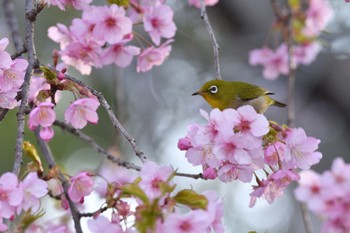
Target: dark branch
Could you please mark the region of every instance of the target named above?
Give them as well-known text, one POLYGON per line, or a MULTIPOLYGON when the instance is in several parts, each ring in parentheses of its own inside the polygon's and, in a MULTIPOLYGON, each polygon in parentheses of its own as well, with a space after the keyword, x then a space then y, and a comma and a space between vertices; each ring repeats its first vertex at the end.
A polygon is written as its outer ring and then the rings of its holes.
POLYGON ((209 19, 207 15, 206 8, 204 4, 203 0, 200 0, 201 10, 201 16, 204 21, 208 31, 211 38, 214 54, 214 59, 216 71, 216 79, 222 80, 221 74, 219 56, 219 46, 217 42, 216 38, 211 25, 209 19))
MULTIPOLYGON (((73 219, 75 227, 76 233, 83 233, 80 223, 80 213, 77 209, 77 208, 70 198, 69 195, 68 191, 69 187, 69 183, 66 177, 59 171, 58 170, 59 176, 59 178, 62 183, 63 188, 65 196, 68 202, 73 219)), ((56 167, 56 164, 50 148, 46 142, 41 139, 39 133, 41 128, 37 127, 35 131, 35 132, 40 149, 50 169, 56 167)))
POLYGON ((53 125, 60 127, 61 129, 66 131, 76 136, 80 139, 86 142, 94 149, 99 153, 103 154, 106 158, 112 162, 124 167, 128 169, 133 169, 138 171, 142 168, 132 163, 125 161, 122 160, 112 155, 107 151, 99 145, 90 137, 85 134, 81 131, 70 126, 62 122, 56 120, 53 125))
POLYGON ((84 87, 90 91, 93 95, 97 97, 101 104, 101 105, 106 111, 114 127, 118 129, 127 140, 131 146, 135 153, 141 160, 143 163, 147 158, 142 151, 140 151, 138 147, 134 138, 132 138, 119 121, 115 115, 112 109, 104 97, 103 94, 97 91, 88 85, 81 81, 68 75, 65 75, 65 78, 74 82, 83 87, 84 87))

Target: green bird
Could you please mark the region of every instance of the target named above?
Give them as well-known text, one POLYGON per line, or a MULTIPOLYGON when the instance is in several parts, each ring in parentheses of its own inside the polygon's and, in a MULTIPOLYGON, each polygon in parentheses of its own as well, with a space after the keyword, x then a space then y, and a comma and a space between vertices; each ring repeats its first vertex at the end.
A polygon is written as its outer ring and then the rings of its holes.
POLYGON ((259 113, 263 113, 272 105, 279 107, 284 107, 287 105, 271 98, 270 95, 273 95, 274 93, 266 89, 259 86, 248 83, 242 82, 236 82, 220 80, 212 80, 207 82, 196 92, 191 95, 200 95, 210 104, 212 108, 217 108, 223 110, 227 108, 231 108, 236 109, 241 106, 246 105, 251 105, 259 113))

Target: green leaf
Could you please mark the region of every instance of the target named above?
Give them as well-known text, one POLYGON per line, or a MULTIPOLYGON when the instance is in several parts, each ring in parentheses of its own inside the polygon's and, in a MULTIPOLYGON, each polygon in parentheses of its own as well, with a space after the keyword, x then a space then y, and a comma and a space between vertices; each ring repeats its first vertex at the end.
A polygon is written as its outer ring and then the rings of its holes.
POLYGON ((30 212, 30 208, 29 210, 25 212, 22 216, 20 221, 17 226, 18 232, 25 232, 26 229, 34 222, 38 219, 44 216, 45 212, 44 210, 40 210, 40 211, 33 215, 30 212))
POLYGON ((145 204, 149 203, 148 197, 147 196, 144 192, 137 184, 133 183, 131 184, 126 185, 122 187, 121 186, 121 190, 125 192, 125 193, 136 197, 142 200, 145 204))
POLYGON ((208 202, 207 198, 203 195, 201 195, 192 190, 188 189, 185 189, 180 191, 175 195, 174 200, 175 198, 176 202, 187 206, 191 208, 192 209, 206 209, 208 204, 208 202))
POLYGON ((158 201, 159 200, 155 199, 152 204, 147 204, 138 206, 136 209, 136 217, 137 221, 135 221, 135 226, 140 233, 143 233, 154 232, 156 225, 156 220, 162 216, 162 212, 158 205, 158 201))
POLYGON ((288 4, 290 8, 294 11, 296 11, 300 9, 300 0, 288 0, 288 4))
POLYGON ((56 72, 52 71, 49 67, 45 66, 40 66, 40 69, 44 74, 45 79, 49 80, 47 81, 52 81, 56 80, 57 76, 56 77, 56 72))
POLYGON ((130 3, 130 1, 128 0, 108 0, 108 3, 111 4, 115 4, 121 7, 128 7, 130 3))

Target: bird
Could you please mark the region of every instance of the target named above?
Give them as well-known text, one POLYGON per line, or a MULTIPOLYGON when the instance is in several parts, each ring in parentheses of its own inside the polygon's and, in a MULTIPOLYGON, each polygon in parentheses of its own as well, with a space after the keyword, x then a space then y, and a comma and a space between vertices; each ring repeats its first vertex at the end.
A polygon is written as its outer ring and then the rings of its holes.
POLYGON ((257 113, 263 113, 272 105, 279 107, 285 107, 287 104, 277 101, 269 96, 274 94, 274 93, 262 87, 252 84, 244 82, 238 81, 211 80, 202 85, 202 87, 198 91, 193 93, 192 96, 199 95, 203 97, 209 104, 213 108, 217 108, 223 111, 224 109, 231 108, 236 109, 244 105, 251 105, 255 109, 257 113))

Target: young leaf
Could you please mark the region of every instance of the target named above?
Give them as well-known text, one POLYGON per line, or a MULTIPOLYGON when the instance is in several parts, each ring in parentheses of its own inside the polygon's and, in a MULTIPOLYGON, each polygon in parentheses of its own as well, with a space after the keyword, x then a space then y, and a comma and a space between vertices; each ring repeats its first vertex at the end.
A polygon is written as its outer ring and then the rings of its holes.
POLYGON ((174 200, 175 198, 176 202, 187 206, 191 208, 192 209, 206 209, 208 204, 208 202, 207 198, 203 195, 201 195, 192 190, 188 189, 185 189, 180 191, 175 195, 174 200))

